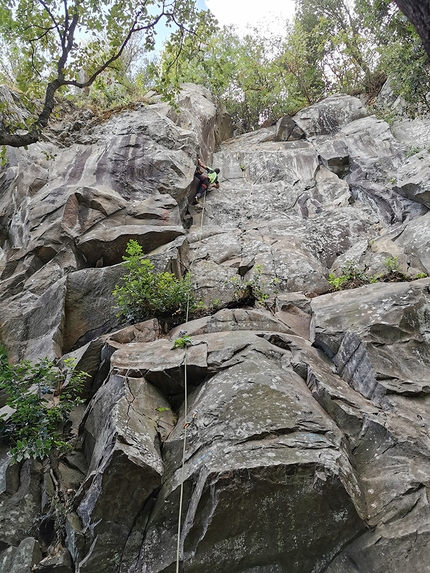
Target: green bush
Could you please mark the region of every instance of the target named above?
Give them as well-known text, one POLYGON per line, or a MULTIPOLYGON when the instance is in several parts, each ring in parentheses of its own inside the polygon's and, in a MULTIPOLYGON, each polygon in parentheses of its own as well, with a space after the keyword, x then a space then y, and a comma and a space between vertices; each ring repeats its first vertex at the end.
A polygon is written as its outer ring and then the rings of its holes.
POLYGON ((53 449, 63 454, 72 448, 67 441, 62 427, 72 409, 82 401, 80 395, 87 373, 74 371, 72 360, 66 360, 64 369, 56 367, 53 362, 46 358, 42 359, 34 365, 26 361, 22 361, 15 365, 9 365, 4 348, 0 346, 0 387, 6 394, 8 406, 14 410, 9 419, 5 413, 0 420, 0 433, 11 445, 9 452, 13 462, 19 462, 25 459, 45 459, 53 449))
POLYGON ((408 281, 426 277, 426 273, 420 273, 413 277, 403 272, 397 257, 390 256, 384 260, 384 264, 388 272, 381 274, 371 276, 366 274, 358 269, 355 265, 353 261, 347 261, 347 263, 341 270, 341 274, 337 277, 333 272, 328 275, 328 281, 334 290, 341 290, 359 287, 366 284, 380 282, 395 282, 408 281))
POLYGON ((384 260, 384 264, 387 269, 389 273, 396 273, 404 275, 397 257, 389 256, 388 258, 384 260))
POLYGON ((127 274, 121 278, 122 285, 116 285, 113 294, 120 310, 119 314, 133 323, 153 317, 160 318, 173 318, 182 319, 186 314, 186 310, 194 305, 191 281, 191 276, 188 274, 178 280, 173 273, 165 272, 154 272, 154 266, 149 260, 142 257, 142 247, 134 240, 130 240, 127 245, 126 254, 123 264, 128 270, 127 274))
POLYGON ((408 158, 420 152, 421 150, 421 148, 417 146, 410 146, 407 151, 406 156, 408 158))

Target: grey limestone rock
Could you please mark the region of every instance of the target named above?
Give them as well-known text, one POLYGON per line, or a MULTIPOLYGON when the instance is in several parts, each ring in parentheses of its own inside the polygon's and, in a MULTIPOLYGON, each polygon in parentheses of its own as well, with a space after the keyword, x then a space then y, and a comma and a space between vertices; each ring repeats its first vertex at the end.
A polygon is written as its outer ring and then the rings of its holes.
POLYGON ((11 361, 76 358, 77 366, 90 374, 83 392, 88 406, 75 409, 70 419, 75 450, 58 461, 53 477, 36 465, 10 466, 5 444, 0 459, 0 562, 5 572, 14 571, 25 552, 25 566, 46 573, 170 573, 178 567, 190 573, 352 573, 424 571, 428 570, 428 485, 430 481, 430 385, 427 378, 430 364, 430 278, 413 278, 430 273, 428 238, 428 126, 424 120, 389 124, 370 115, 357 97, 333 96, 267 128, 232 138, 225 111, 205 88, 185 84, 178 100, 179 112, 153 96, 151 105, 138 105, 100 122, 89 115, 55 127, 62 143, 42 142, 25 149, 8 149, 8 164, 0 169, 0 336, 11 361), (200 314, 168 332, 156 319, 130 325, 118 316, 112 291, 126 272, 120 263, 130 237, 138 241, 158 272, 168 270, 178 277, 189 270, 200 314), (56 542, 38 554, 38 515, 44 511, 54 477, 68 504, 56 542), (333 292, 328 278, 350 264, 385 281, 346 291, 333 292), (220 188, 208 192, 199 205, 192 204, 196 158, 220 170, 220 188), (184 332, 192 339, 184 348, 173 348, 184 332), (401 282, 390 282, 397 275, 387 269, 387 261, 398 269, 401 282), (255 298, 243 296, 253 286, 255 298), (182 513, 178 539, 179 505, 182 513))
POLYGON ((341 95, 336 95, 327 98, 318 103, 313 105, 298 112, 293 118, 299 127, 303 130, 307 137, 319 135, 330 135, 335 133, 344 126, 358 119, 368 115, 365 107, 359 99, 351 96, 341 95))
POLYGON ((0 559, 0 570, 9 573, 29 573, 34 570, 35 565, 39 563, 42 557, 42 553, 38 543, 33 537, 27 537, 21 541, 17 547, 10 547, 1 554, 0 559))

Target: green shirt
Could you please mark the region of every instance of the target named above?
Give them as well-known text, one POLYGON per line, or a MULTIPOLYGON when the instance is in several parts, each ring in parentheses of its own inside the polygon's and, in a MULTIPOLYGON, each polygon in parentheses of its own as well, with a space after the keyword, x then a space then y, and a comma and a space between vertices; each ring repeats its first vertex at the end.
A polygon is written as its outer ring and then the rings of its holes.
POLYGON ((208 178, 211 184, 214 184, 217 180, 217 178, 218 174, 214 171, 209 168, 207 170, 208 178))

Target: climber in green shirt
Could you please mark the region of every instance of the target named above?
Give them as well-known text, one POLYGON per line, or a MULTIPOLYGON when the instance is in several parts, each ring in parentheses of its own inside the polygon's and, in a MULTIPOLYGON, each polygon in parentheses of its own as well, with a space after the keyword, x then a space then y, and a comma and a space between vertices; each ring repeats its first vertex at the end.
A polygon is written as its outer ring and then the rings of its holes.
POLYGON ((208 192, 214 188, 218 189, 219 187, 218 175, 220 172, 219 168, 213 169, 203 164, 203 163, 199 158, 198 160, 199 166, 206 172, 203 172, 199 169, 196 170, 195 175, 200 181, 200 185, 198 189, 194 199, 194 203, 198 203, 199 199, 203 196, 203 194, 208 192))

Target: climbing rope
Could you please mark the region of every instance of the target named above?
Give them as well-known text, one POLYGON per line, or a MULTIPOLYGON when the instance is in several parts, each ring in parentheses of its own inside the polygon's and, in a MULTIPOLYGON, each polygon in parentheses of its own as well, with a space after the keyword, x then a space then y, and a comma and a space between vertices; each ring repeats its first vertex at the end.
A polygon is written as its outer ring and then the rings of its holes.
MULTIPOLYGON (((187 421, 188 409, 187 384, 187 347, 185 347, 184 368, 184 431, 182 455, 181 469, 179 506, 178 517, 177 543, 176 556, 176 573, 179 573, 181 546, 181 526, 183 506, 184 485, 185 473, 185 462, 187 439, 187 429, 188 425, 187 421)), ((203 196, 203 204, 200 228, 200 237, 198 240, 199 244, 203 235, 203 223, 206 198, 206 190, 203 196)), ((188 291, 186 314, 186 323, 189 319, 190 293, 188 291)), ((195 257, 194 257, 190 264, 189 269, 191 270, 195 257)))
POLYGON ((185 472, 186 439, 187 437, 187 413, 188 409, 187 388, 187 349, 185 349, 184 368, 184 395, 185 393, 184 402, 184 427, 183 450, 182 454, 181 477, 180 492, 179 507, 178 522, 177 541, 176 564, 176 573, 179 573, 181 536, 181 526, 183 503, 184 484, 185 472))
POLYGON ((205 208, 206 196, 206 189, 203 196, 203 202, 201 219, 200 234, 200 238, 198 242, 200 242, 202 238, 203 232, 203 224, 205 208))

